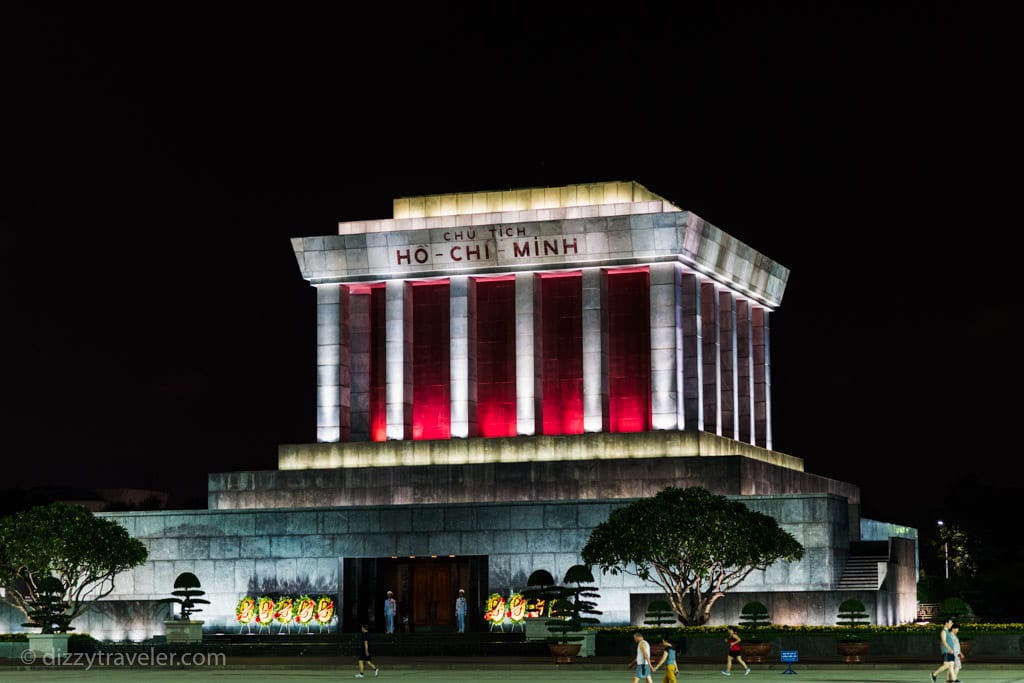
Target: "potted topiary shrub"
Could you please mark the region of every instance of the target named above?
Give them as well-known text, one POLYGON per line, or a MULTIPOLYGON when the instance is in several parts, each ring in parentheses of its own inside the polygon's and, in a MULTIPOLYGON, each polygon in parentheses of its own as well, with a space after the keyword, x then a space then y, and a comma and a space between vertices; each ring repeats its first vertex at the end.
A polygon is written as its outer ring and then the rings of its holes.
POLYGON ((861 663, 868 650, 868 642, 862 630, 858 631, 858 627, 871 624, 865 606, 861 601, 854 599, 847 599, 840 604, 837 616, 837 625, 851 630, 840 635, 837 645, 837 653, 843 656, 846 663, 861 663))
POLYGON ((745 631, 740 644, 741 653, 746 662, 761 663, 770 653, 772 645, 770 641, 771 633, 770 634, 771 619, 767 608, 762 602, 752 601, 745 604, 741 610, 738 625, 745 631))
POLYGON ((600 621, 595 617, 589 615, 600 615, 593 600, 600 597, 593 585, 594 578, 590 568, 584 565, 574 565, 568 569, 563 580, 563 584, 576 584, 562 588, 561 596, 555 599, 552 606, 551 617, 545 624, 552 634, 548 639, 548 646, 557 663, 573 663, 580 650, 584 637, 580 632, 587 626, 596 625, 600 621))
POLYGON ((195 621, 191 619, 191 614, 203 611, 195 605, 202 604, 209 604, 209 601, 200 597, 205 594, 198 579, 195 574, 188 572, 183 572, 176 578, 170 598, 159 600, 163 603, 175 603, 180 605, 180 617, 176 620, 172 618, 165 621, 167 642, 201 642, 203 621, 195 621))
POLYGON ((65 587, 57 577, 47 576, 37 582, 34 596, 26 600, 27 612, 30 621, 21 625, 24 627, 39 628, 41 633, 28 635, 29 649, 37 654, 60 657, 66 654, 69 634, 75 628, 70 625, 71 618, 66 612, 69 606, 64 600, 65 587))

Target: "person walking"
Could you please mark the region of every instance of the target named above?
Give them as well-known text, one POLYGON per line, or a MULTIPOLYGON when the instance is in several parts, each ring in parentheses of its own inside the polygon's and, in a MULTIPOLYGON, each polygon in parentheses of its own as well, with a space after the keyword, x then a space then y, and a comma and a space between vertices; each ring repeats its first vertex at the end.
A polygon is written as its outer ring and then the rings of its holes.
POLYGON ((674 644, 669 641, 666 637, 662 637, 661 642, 664 647, 662 655, 658 663, 652 667, 652 671, 656 671, 664 664, 665 672, 661 683, 677 683, 676 674, 677 670, 676 651, 674 644))
POLYGON ((953 624, 953 618, 948 618, 943 622, 943 627, 940 633, 940 652, 942 656, 943 662, 936 670, 931 673, 931 679, 933 683, 935 682, 939 673, 946 671, 946 681, 953 681, 955 677, 953 669, 955 658, 952 641, 950 637, 950 630, 953 624))
POLYGON ((392 591, 388 590, 384 605, 384 612, 386 624, 386 633, 393 634, 395 630, 395 619, 397 611, 397 604, 392 591))
POLYGON ((455 611, 457 619, 457 633, 465 633, 465 622, 468 606, 464 591, 463 589, 459 589, 457 598, 455 604, 455 611))
POLYGON ((954 656, 952 671, 953 683, 961 683, 959 680, 959 672, 962 667, 963 657, 958 633, 960 626, 958 623, 952 623, 950 630, 950 638, 954 656))
POLYGON ((641 680, 645 680, 648 683, 653 683, 652 679, 650 655, 650 649, 649 645, 641 632, 634 632, 634 640, 637 645, 636 657, 630 662, 630 666, 635 666, 635 670, 632 683, 637 683, 641 680))
POLYGON ((728 646, 726 669, 721 672, 724 676, 731 676, 731 671, 734 660, 744 667, 744 676, 749 675, 751 670, 741 657, 741 650, 740 646, 741 638, 738 633, 738 627, 730 625, 727 628, 728 635, 726 639, 728 646))
POLYGON ((372 657, 370 647, 370 639, 368 630, 368 626, 364 624, 361 627, 362 640, 358 660, 358 672, 353 676, 356 678, 364 678, 364 666, 369 666, 374 672, 375 677, 379 675, 380 670, 372 661, 372 657))

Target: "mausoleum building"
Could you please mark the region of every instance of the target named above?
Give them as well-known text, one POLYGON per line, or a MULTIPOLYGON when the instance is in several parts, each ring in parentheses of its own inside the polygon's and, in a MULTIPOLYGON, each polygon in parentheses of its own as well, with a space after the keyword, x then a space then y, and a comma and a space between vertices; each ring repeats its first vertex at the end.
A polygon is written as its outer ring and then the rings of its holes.
MULTIPOLYGON (((482 616, 488 595, 522 590, 531 571, 545 568, 558 578, 575 563, 590 532, 616 508, 670 486, 703 486, 772 516, 805 546, 805 558, 757 572, 712 610, 713 624, 735 623, 741 605, 754 598, 768 605, 775 623, 831 624, 842 599, 861 598, 876 624, 907 623, 916 616, 916 530, 861 518, 858 486, 806 472, 801 458, 772 450, 771 314, 781 305, 789 269, 635 182, 604 183, 396 198, 391 219, 341 223, 336 234, 292 239, 298 270, 317 292, 316 443, 280 445, 277 470, 210 474, 207 511, 104 512, 148 545, 149 562, 119 577, 108 607, 77 629, 127 636, 154 628, 123 616, 169 594, 176 575, 187 570, 200 578, 211 602, 203 615, 206 629, 236 633, 235 607, 246 594, 336 595, 340 629, 355 632, 363 619, 380 631, 384 594, 393 589, 410 630, 454 629, 454 600, 461 587, 469 600, 469 628, 486 629, 482 616)), ((603 624, 638 624, 658 588, 627 575, 597 575, 603 624)))

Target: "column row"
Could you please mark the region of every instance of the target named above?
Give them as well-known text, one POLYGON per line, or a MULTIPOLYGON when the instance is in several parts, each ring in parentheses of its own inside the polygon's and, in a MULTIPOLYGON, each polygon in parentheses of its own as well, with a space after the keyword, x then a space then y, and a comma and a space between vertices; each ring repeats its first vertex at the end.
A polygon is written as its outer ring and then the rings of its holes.
POLYGON ((633 268, 600 268, 487 277, 460 276, 443 279, 318 286, 318 441, 352 441, 663 430, 703 430, 771 449, 768 310, 673 262, 633 268))

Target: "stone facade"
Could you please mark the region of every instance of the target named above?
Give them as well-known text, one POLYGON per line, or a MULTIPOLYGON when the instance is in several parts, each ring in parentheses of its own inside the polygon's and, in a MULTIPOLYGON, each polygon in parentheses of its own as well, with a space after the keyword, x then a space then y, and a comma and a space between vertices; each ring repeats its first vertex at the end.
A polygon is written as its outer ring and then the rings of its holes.
MULTIPOLYGON (((522 590, 531 571, 544 568, 559 578, 576 563, 590 532, 615 509, 671 486, 702 486, 774 518, 805 547, 805 558, 754 573, 712 610, 712 624, 732 623, 748 597, 769 604, 778 623, 829 625, 842 598, 860 597, 879 624, 906 623, 916 616, 916 531, 861 518, 858 486, 805 472, 802 459, 772 450, 769 315, 781 302, 789 270, 634 182, 620 182, 398 199, 393 219, 340 224, 337 235, 295 238, 292 243, 301 275, 317 290, 317 443, 280 445, 278 470, 210 474, 207 511, 103 512, 147 545, 149 560, 117 578, 115 591, 75 628, 101 638, 139 638, 162 632, 167 608, 158 604, 183 571, 197 575, 210 602, 199 616, 208 632, 238 632, 234 609, 243 595, 335 596, 341 629, 354 632, 363 621, 380 631, 384 590, 395 589, 412 629, 451 629, 450 607, 458 587, 465 587, 470 604, 469 623, 480 630, 487 595, 522 590), (845 574, 857 563, 873 570, 858 583, 845 574), (855 556, 865 541, 874 542, 872 556, 855 556)), ((656 587, 622 574, 596 577, 604 625, 639 624, 656 587)), ((0 612, 0 629, 20 630, 21 616, 0 612)))
MULTIPOLYGON (((102 513, 105 518, 118 522, 146 544, 150 554, 147 564, 119 576, 111 601, 155 601, 169 596, 176 575, 186 571, 196 574, 211 603, 200 616, 209 632, 238 632, 233 612, 241 596, 280 592, 339 595, 339 613, 343 614, 351 597, 342 590, 341 566, 344 559, 418 555, 487 555, 487 579, 479 593, 525 589, 527 577, 534 569, 547 569, 559 577, 575 563, 590 531, 626 500, 601 501, 486 503, 436 505, 368 506, 355 508, 234 510, 102 513)), ((765 572, 754 572, 743 585, 744 591, 827 591, 837 583, 850 540, 849 507, 845 498, 824 493, 740 497, 748 507, 772 516, 807 549, 804 559, 796 563, 778 563, 765 572)), ((636 623, 630 595, 650 595, 653 587, 627 575, 598 577, 603 624, 636 623)), ((102 616, 84 621, 78 629, 102 636, 117 628, 102 616)), ((820 620, 823 615, 793 609, 794 624, 820 620)), ((383 593, 384 586, 366 586, 371 593, 383 593)), ((380 614, 372 614, 375 628, 381 629, 380 614)), ((717 623, 733 620, 732 615, 722 613, 717 623)), ((479 603, 474 611, 480 619, 479 603)))

